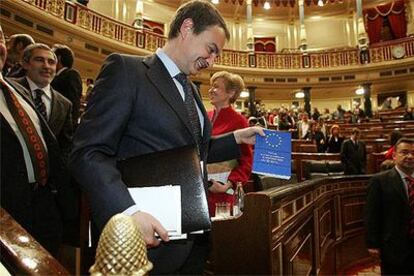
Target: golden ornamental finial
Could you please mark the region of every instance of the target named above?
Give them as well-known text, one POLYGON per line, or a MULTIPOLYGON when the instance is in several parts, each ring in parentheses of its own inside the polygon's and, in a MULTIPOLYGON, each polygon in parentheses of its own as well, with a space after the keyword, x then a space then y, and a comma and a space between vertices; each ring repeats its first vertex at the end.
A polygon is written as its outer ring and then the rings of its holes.
POLYGON ((136 225, 131 217, 123 214, 117 214, 110 219, 106 225, 100 237, 96 253, 95 264, 90 268, 89 272, 93 275, 97 276, 104 275, 132 275, 136 276, 141 275, 146 275, 153 267, 152 263, 148 260, 147 255, 146 245, 138 226, 136 225))

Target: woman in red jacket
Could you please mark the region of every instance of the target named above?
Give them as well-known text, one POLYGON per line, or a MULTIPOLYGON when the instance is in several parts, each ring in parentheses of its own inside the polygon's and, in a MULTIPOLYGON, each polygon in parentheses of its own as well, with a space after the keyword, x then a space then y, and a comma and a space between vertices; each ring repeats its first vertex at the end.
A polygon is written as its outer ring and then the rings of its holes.
MULTIPOLYGON (((209 118, 213 126, 212 135, 215 136, 227 133, 239 129, 248 127, 248 123, 245 117, 235 111, 232 105, 239 96, 244 87, 243 79, 239 75, 230 73, 226 71, 216 72, 210 79, 211 87, 209 90, 209 97, 214 109, 208 113, 209 118)), ((220 180, 212 178, 218 174, 212 174, 209 168, 209 178, 211 186, 209 187, 208 196, 209 211, 211 216, 215 216, 215 204, 225 202, 230 203, 231 208, 234 202, 234 195, 231 193, 236 190, 237 182, 246 183, 250 178, 252 167, 252 149, 250 145, 242 144, 240 147, 240 157, 234 162, 229 163, 233 165, 228 166, 229 176, 225 173, 221 175, 220 180)))

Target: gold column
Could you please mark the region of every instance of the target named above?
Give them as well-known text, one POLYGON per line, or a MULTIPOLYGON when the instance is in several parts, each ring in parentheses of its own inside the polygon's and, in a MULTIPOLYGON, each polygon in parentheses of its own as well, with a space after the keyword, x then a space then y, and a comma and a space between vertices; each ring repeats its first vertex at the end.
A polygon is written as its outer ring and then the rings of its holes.
POLYGON ((307 38, 305 25, 304 20, 304 0, 299 0, 298 3, 299 8, 300 24, 300 32, 299 30, 300 43, 299 47, 302 51, 306 51, 307 49, 307 38))
POLYGON ((246 11, 247 29, 247 50, 251 52, 254 52, 254 46, 253 27, 252 6, 252 0, 246 0, 246 11))

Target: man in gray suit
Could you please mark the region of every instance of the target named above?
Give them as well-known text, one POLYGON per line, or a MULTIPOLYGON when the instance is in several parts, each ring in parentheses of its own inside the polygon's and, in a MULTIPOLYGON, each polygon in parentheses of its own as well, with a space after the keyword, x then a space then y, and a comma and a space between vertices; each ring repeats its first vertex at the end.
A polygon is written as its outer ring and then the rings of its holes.
POLYGON ((370 255, 381 259, 381 271, 383 275, 414 275, 414 168, 414 140, 409 138, 402 138, 396 143, 393 155, 395 163, 395 167, 389 170, 374 176, 370 180, 367 198, 365 214, 366 234, 367 247, 370 255))
MULTIPOLYGON (((151 56, 143 57, 114 54, 107 58, 97 78, 93 92, 82 121, 74 137, 74 147, 70 162, 71 171, 88 197, 93 219, 100 230, 115 213, 130 214, 139 226, 149 247, 159 247, 149 252, 150 260, 154 263, 155 273, 174 273, 179 272, 191 254, 191 242, 159 246, 160 242, 153 234, 157 233, 163 241, 168 241, 167 230, 150 214, 139 211, 139 202, 134 202, 121 178, 121 174, 116 166, 116 161, 120 159, 195 144, 199 145, 200 157, 204 162, 232 159, 238 155, 240 143, 255 143, 255 133, 264 134, 261 128, 251 128, 240 130, 217 139, 211 138, 211 126, 200 96, 195 86, 189 81, 190 89, 186 83, 180 84, 179 76, 195 75, 201 70, 212 66, 229 36, 229 32, 223 19, 214 6, 207 1, 191 1, 181 6, 172 21, 166 45, 151 56)), ((190 273, 202 273, 202 266, 200 270, 190 273)))
POLYGON ((73 131, 71 114, 72 110, 72 106, 71 102, 57 91, 52 88, 50 84, 55 76, 57 60, 56 56, 46 44, 36 43, 27 47, 23 53, 23 67, 26 71, 26 76, 14 80, 31 92, 28 96, 33 99, 36 107, 46 120, 57 139, 64 155, 64 160, 67 160, 71 148, 73 131))

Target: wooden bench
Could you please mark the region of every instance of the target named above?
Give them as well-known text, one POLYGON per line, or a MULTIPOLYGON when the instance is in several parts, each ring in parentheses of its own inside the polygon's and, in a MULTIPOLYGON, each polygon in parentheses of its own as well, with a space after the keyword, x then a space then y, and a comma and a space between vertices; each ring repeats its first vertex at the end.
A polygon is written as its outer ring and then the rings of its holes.
POLYGON ((310 153, 296 152, 292 152, 292 159, 296 161, 294 163, 296 167, 296 169, 297 181, 300 182, 305 180, 304 173, 304 162, 302 161, 309 160, 333 160, 340 161, 341 159, 340 154, 334 153, 310 153))
POLYGON ((332 177, 283 186, 261 192, 247 194, 245 198, 245 207, 241 216, 224 220, 213 221, 212 225, 211 240, 212 249, 207 273, 222 275, 231 274, 238 274, 251 275, 255 274, 278 275, 315 275, 320 274, 335 275, 343 268, 355 262, 368 257, 364 242, 363 209, 365 203, 366 189, 369 177, 332 177))

